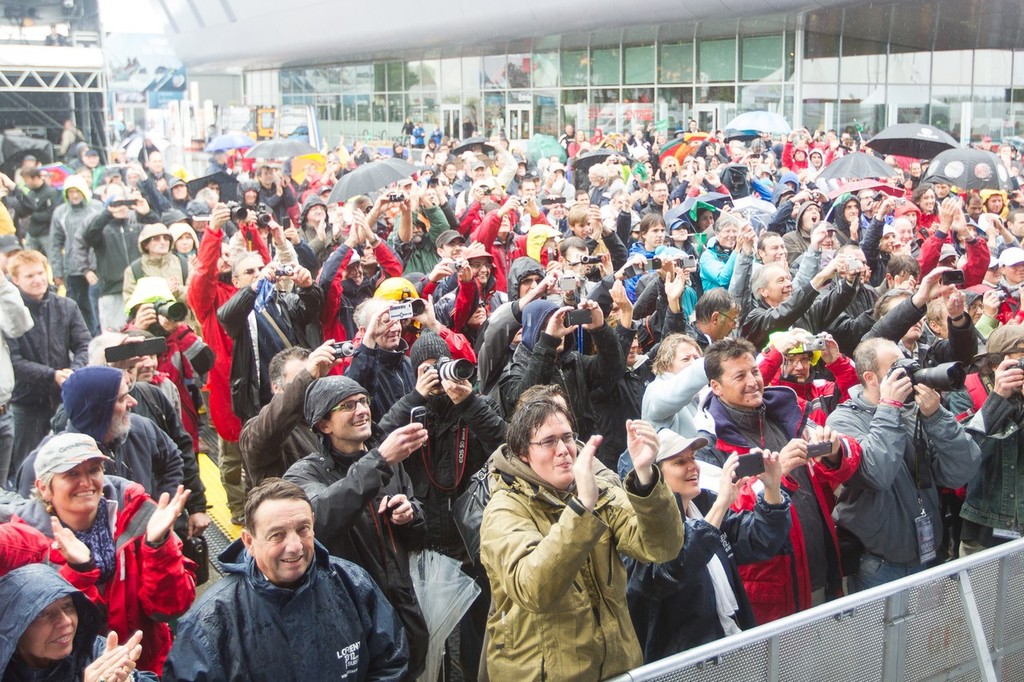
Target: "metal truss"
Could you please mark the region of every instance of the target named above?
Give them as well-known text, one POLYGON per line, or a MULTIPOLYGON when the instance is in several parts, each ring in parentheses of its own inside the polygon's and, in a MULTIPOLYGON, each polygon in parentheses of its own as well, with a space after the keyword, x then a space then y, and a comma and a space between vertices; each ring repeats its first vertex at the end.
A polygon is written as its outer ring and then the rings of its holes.
POLYGON ((0 90, 11 90, 22 92, 105 92, 104 72, 100 69, 43 69, 16 67, 0 67, 0 90))

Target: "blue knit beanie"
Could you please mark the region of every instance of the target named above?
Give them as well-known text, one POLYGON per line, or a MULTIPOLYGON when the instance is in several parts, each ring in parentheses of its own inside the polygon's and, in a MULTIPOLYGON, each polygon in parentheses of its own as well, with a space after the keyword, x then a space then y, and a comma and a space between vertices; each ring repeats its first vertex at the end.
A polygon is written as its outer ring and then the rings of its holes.
POLYGON ((100 443, 107 432, 113 413, 113 408, 118 396, 124 375, 122 371, 111 367, 89 366, 74 371, 62 386, 62 399, 70 423, 77 431, 89 435, 100 443))

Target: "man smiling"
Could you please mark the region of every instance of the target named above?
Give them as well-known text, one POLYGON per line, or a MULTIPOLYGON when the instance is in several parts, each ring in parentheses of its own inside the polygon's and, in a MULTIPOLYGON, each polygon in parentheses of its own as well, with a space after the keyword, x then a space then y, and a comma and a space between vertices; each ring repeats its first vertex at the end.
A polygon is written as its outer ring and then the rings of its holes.
POLYGON ((233 679, 308 679, 399 680, 405 677, 409 652, 400 622, 382 593, 364 570, 349 562, 328 555, 326 548, 315 540, 313 507, 301 488, 278 478, 269 478, 251 491, 246 502, 245 524, 240 537, 219 557, 228 574, 211 588, 179 622, 178 636, 163 671, 163 680, 233 679), (273 633, 279 646, 269 646, 265 633, 273 633))

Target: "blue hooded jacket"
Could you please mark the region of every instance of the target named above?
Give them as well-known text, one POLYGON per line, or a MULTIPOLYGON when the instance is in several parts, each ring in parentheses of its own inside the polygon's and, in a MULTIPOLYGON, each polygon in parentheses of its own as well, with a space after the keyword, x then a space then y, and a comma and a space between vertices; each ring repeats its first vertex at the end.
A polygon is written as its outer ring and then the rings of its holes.
MULTIPOLYGON (((0 678, 6 681, 29 680, 36 682, 79 682, 86 667, 105 651, 105 639, 99 636, 100 618, 97 607, 48 565, 31 564, 15 570, 0 578, 0 678), (14 658, 17 643, 28 627, 43 610, 56 601, 71 595, 78 615, 78 625, 74 636, 72 652, 68 657, 45 672, 31 669, 23 661, 14 658)), ((139 672, 139 680, 159 680, 154 674, 139 672)))
POLYGON ((262 574, 240 539, 235 541, 218 557, 226 572, 194 605, 180 621, 175 642, 163 669, 163 682, 179 680, 201 681, 296 680, 340 679, 351 680, 402 680, 406 673, 409 650, 402 624, 381 591, 363 569, 348 561, 330 556, 324 545, 314 542, 314 558, 300 586, 294 590, 276 587, 262 574))

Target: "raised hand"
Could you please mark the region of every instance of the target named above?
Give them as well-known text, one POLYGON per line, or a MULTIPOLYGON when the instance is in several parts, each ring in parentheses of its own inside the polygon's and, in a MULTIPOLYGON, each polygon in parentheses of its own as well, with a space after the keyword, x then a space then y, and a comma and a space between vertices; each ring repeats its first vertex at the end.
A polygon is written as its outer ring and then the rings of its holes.
POLYGON ((157 546, 166 540, 176 520, 180 516, 191 491, 186 489, 180 484, 173 498, 166 492, 162 493, 157 504, 157 508, 150 517, 146 531, 146 542, 157 546))
POLYGON ((596 458, 596 452, 602 440, 602 436, 596 435, 590 438, 584 447, 577 455, 573 467, 574 480, 576 488, 576 495, 581 504, 591 512, 595 509, 598 497, 598 488, 594 470, 596 458))

